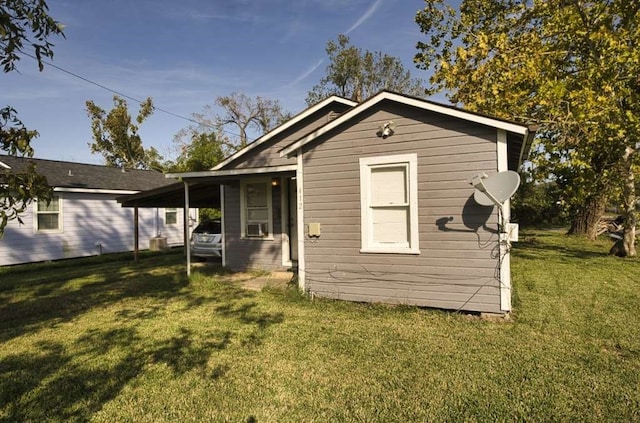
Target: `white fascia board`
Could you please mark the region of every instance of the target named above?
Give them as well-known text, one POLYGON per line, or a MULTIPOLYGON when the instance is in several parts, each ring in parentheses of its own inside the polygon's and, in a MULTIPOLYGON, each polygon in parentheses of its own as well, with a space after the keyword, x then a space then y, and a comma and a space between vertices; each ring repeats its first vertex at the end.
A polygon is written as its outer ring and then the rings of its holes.
POLYGON ((514 133, 522 135, 527 134, 528 130, 527 126, 479 115, 469 112, 434 103, 389 92, 382 92, 368 100, 305 137, 281 150, 280 155, 282 157, 287 156, 301 147, 372 107, 380 102, 384 100, 389 100, 404 104, 425 110, 465 120, 514 133))
POLYGON ((272 138, 286 130, 329 104, 333 102, 337 102, 353 107, 358 103, 338 96, 332 96, 305 110, 269 132, 258 139, 219 163, 210 170, 219 170, 231 162, 272 138))
POLYGON ((54 192, 60 192, 83 193, 108 194, 118 194, 122 195, 135 194, 141 191, 123 190, 96 189, 80 188, 55 187, 53 189, 54 192))
POLYGON ((522 164, 524 160, 528 158, 528 150, 529 150, 537 132, 538 128, 537 126, 529 126, 527 133, 523 137, 523 141, 519 155, 518 166, 522 164), (525 151, 527 153, 525 156, 525 151))
POLYGON ((219 177, 236 176, 257 174, 276 173, 291 171, 296 171, 298 165, 286 165, 282 166, 277 166, 257 168, 245 168, 239 169, 217 170, 193 172, 177 173, 169 173, 165 174, 165 178, 190 178, 213 177, 219 177))
POLYGON ((497 141, 496 145, 497 159, 497 172, 503 172, 508 170, 508 153, 507 132, 501 129, 497 129, 497 141))

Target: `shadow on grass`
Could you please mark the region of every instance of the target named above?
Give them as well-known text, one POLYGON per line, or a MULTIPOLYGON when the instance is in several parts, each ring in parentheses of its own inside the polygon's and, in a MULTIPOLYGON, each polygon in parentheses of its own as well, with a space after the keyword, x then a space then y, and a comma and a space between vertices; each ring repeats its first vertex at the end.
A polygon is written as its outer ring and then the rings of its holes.
MULTIPOLYGON (((33 296, 0 306, 0 338, 2 342, 26 335, 36 338, 38 329, 50 328, 96 309, 103 309, 120 301, 136 298, 144 299, 145 309, 134 307, 114 311, 114 319, 107 319, 104 327, 98 324, 77 334, 70 325, 69 342, 35 341, 29 353, 2 354, 0 361, 0 422, 57 420, 64 421, 85 421, 118 395, 122 388, 146 372, 149 366, 167 367, 176 378, 193 371, 197 377, 213 380, 224 377, 228 370, 227 365, 210 363, 213 355, 228 348, 234 337, 242 348, 253 348, 262 344, 267 327, 284 321, 284 314, 262 312, 254 299, 257 294, 219 281, 206 286, 207 280, 194 287, 189 285, 181 269, 167 267, 160 271, 154 268, 157 263, 150 261, 133 267, 129 264, 111 264, 96 268, 91 266, 64 277, 55 276, 43 282, 44 286, 32 285, 33 296), (166 305, 170 298, 184 308, 170 313, 186 312, 192 308, 204 307, 203 320, 193 327, 177 324, 167 317, 166 305), (148 328, 149 324, 169 332, 168 336, 149 337, 141 335, 143 326, 148 328), (75 284, 71 281, 84 277, 87 281, 75 284)), ((227 270, 211 268, 206 271, 207 277, 226 275, 227 270)))
POLYGON ((536 239, 539 235, 535 237, 528 237, 521 241, 516 246, 516 253, 518 257, 532 259, 537 259, 543 256, 576 258, 582 259, 606 257, 608 252, 602 252, 590 250, 580 246, 575 246, 567 244, 563 245, 555 245, 545 242, 541 242, 536 239))
MULTIPOLYGON (((39 330, 43 325, 52 326, 71 321, 79 315, 97 306, 106 306, 127 298, 143 297, 168 298, 180 291, 187 283, 186 277, 177 271, 158 275, 152 271, 158 264, 151 260, 141 263, 112 263, 83 267, 79 261, 80 268, 72 268, 64 272, 43 269, 33 275, 22 273, 13 276, 24 280, 25 286, 16 285, 16 289, 23 291, 15 294, 20 299, 15 301, 3 301, 0 305, 0 342, 5 342, 15 337, 39 330)), ((3 288, 5 294, 8 298, 12 294, 3 288)))

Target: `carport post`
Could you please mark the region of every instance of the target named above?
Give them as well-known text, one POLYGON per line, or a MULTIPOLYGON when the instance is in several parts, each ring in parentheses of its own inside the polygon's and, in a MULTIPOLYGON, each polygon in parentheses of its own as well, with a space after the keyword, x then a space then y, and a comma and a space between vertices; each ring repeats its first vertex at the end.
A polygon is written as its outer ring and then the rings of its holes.
POLYGON ((190 277, 191 271, 190 239, 189 241, 188 231, 189 215, 188 213, 189 209, 189 188, 188 183, 184 180, 184 195, 185 195, 183 219, 184 225, 184 242, 186 254, 187 277, 190 277))
POLYGON ((134 262, 138 262, 139 254, 139 215, 138 206, 134 207, 134 262))

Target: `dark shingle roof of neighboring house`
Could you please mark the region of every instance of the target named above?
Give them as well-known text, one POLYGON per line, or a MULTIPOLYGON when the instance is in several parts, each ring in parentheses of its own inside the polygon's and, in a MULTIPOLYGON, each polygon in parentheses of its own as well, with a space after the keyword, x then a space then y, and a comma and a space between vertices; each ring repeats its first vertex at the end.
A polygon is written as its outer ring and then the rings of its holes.
POLYGON ((102 190, 140 191, 152 189, 175 183, 175 180, 166 179, 162 173, 151 170, 128 169, 124 171, 119 168, 88 164, 40 159, 21 158, 7 155, 0 155, 0 175, 4 170, 20 172, 29 160, 35 163, 37 172, 46 177, 49 185, 53 187, 102 190))

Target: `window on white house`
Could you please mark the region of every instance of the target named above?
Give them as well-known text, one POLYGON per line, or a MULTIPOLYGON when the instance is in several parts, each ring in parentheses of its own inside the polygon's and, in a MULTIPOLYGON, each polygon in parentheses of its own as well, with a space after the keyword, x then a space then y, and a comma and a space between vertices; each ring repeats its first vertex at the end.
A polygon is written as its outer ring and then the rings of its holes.
POLYGON ((419 254, 417 184, 417 154, 412 154, 364 158, 360 158, 361 204, 361 252, 388 253, 419 254))
POLYGON ((175 208, 166 208, 165 211, 165 224, 168 225, 173 225, 177 224, 177 209, 175 208))
POLYGON ((264 180, 262 181, 255 181, 243 182, 241 185, 241 206, 242 236, 249 238, 272 238, 273 234, 272 211, 271 180, 264 180))
POLYGON ((42 199, 38 199, 35 204, 34 210, 35 212, 35 231, 42 232, 52 231, 54 232, 62 230, 62 216, 61 197, 58 195, 54 195, 49 203, 42 199))

